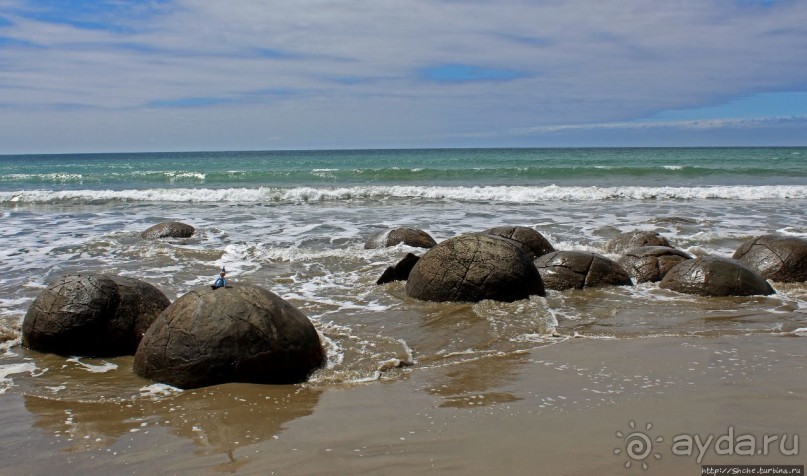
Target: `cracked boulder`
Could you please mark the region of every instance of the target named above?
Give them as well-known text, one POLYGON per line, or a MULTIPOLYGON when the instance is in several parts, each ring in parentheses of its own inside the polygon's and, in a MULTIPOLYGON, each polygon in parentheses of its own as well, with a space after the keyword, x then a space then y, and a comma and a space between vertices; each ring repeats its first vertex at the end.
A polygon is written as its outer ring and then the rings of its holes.
POLYGON ((384 284, 395 281, 406 281, 412 269, 419 260, 420 257, 409 252, 404 258, 394 265, 388 267, 377 281, 377 285, 384 284))
POLYGON ((775 293, 767 281, 756 272, 738 261, 726 258, 711 256, 705 256, 696 259, 684 261, 671 269, 659 283, 660 287, 682 293, 706 296, 734 296, 767 295, 775 293))
POLYGON ((181 388, 194 388, 230 382, 285 384, 302 382, 317 368, 325 363, 325 354, 317 331, 305 315, 285 300, 265 289, 250 285, 238 285, 230 288, 221 288, 214 290, 207 286, 195 289, 181 297, 162 313, 147 331, 136 352, 134 363, 134 371, 142 377, 181 388))
POLYGON ((392 247, 402 243, 408 246, 422 248, 431 248, 437 244, 435 240, 426 232, 418 229, 408 228, 394 228, 396 229, 387 230, 374 235, 365 243, 364 248, 369 249, 392 247))
POLYGON ((557 290, 578 289, 612 285, 621 286, 625 285, 629 286, 633 284, 626 271, 616 262, 596 253, 577 251, 556 251, 540 257, 534 262, 547 289, 557 290))
POLYGON ((607 242, 605 246, 605 250, 610 253, 621 253, 634 248, 648 246, 655 246, 672 247, 666 238, 662 237, 658 232, 636 230, 636 231, 621 233, 607 242))
POLYGON ((758 272, 762 277, 777 282, 807 282, 807 240, 801 238, 783 235, 770 234, 754 238, 742 244, 734 254, 733 258, 758 272))
POLYGON ((532 228, 521 226, 503 226, 488 229, 482 233, 486 234, 498 236, 513 240, 521 244, 530 256, 533 259, 556 250, 554 248, 544 236, 532 228))
POLYGON ((149 228, 141 233, 141 237, 147 239, 172 238, 189 238, 194 234, 195 228, 189 225, 179 222, 163 222, 149 228))
POLYGON ((26 313, 22 327, 22 345, 33 350, 64 355, 95 356, 102 357, 134 354, 143 334, 162 311, 169 306, 170 301, 159 289, 147 283, 134 279, 111 275, 94 274, 65 276, 40 293, 26 313))
POLYGON ((634 280, 638 283, 659 281, 665 276, 668 271, 681 262, 693 257, 687 253, 673 248, 657 246, 644 246, 629 250, 618 260, 618 264, 623 267, 634 280))
POLYGON ((406 291, 409 296, 420 300, 431 301, 477 302, 486 299, 509 302, 527 298, 532 295, 544 296, 544 287, 539 274, 528 254, 510 240, 489 235, 477 234, 467 234, 458 236, 442 242, 425 253, 413 268, 407 280, 406 291))

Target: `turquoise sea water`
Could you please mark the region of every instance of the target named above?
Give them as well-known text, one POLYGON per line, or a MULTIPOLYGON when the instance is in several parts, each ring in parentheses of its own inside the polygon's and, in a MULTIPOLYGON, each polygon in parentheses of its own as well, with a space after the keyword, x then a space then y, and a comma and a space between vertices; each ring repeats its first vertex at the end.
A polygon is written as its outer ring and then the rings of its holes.
POLYGON ((269 188, 412 185, 431 186, 631 186, 635 185, 688 187, 714 185, 807 185, 807 148, 704 148, 628 149, 457 149, 409 150, 233 152, 214 152, 0 156, 0 192, 32 190, 136 190, 187 187, 196 188, 265 187, 269 188))
MULTIPOLYGON (((7 270, 0 275, 0 334, 10 338, 0 345, 0 391, 35 385, 43 366, 19 347, 20 325, 28 307, 41 290, 60 276, 73 273, 106 272, 143 279, 161 288, 172 301, 196 286, 210 284, 224 265, 231 281, 260 284, 293 303, 312 319, 327 344, 330 365, 313 378, 324 383, 382 378, 378 368, 391 359, 414 359, 420 365, 448 365, 455 360, 518 351, 542 343, 551 329, 598 338, 747 333, 786 333, 807 326, 807 286, 778 284, 773 297, 715 301, 679 295, 648 284, 625 288, 556 292, 521 303, 427 304, 408 299, 401 283, 374 285, 383 270, 409 252, 424 253, 404 246, 366 251, 363 244, 374 234, 399 226, 424 229, 439 242, 459 234, 504 225, 530 226, 541 233, 558 249, 605 252, 604 244, 617 233, 639 229, 659 232, 677 247, 695 255, 730 256, 743 241, 763 233, 780 233, 807 238, 807 148, 796 148, 510 149, 224 152, 11 156, 0 156, 0 260, 7 270), (139 233, 158 222, 176 220, 195 226, 197 234, 186 240, 145 240, 139 233)), ((133 392, 125 385, 116 391, 133 392)))

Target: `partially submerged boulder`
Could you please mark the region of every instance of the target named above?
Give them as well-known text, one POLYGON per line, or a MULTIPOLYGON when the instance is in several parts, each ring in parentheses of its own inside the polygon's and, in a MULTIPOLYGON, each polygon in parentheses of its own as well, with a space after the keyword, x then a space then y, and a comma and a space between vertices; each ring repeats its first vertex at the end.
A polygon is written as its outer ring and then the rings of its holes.
POLYGON ((556 250, 554 248, 544 236, 532 228, 521 226, 503 226, 501 227, 495 227, 484 231, 483 233, 493 235, 499 236, 513 240, 521 244, 528 253, 532 259, 556 250))
POLYGON ((146 333, 135 355, 134 370, 140 376, 181 388, 194 388, 230 382, 284 384, 301 382, 325 362, 325 354, 317 332, 307 317, 292 305, 269 291, 251 284, 213 290, 209 287, 198 287, 181 297, 162 313, 146 333))
POLYGON ((734 254, 733 258, 758 272, 764 278, 777 282, 807 282, 807 240, 797 237, 775 234, 768 234, 751 239, 742 244, 734 254))
POLYGON ((406 281, 411 271, 420 258, 420 257, 411 253, 408 253, 404 258, 394 265, 388 267, 377 281, 376 285, 379 285, 395 281, 406 281))
POLYGON ((579 251, 556 251, 545 255, 538 258, 535 263, 547 289, 557 290, 578 289, 611 285, 632 285, 632 281, 627 273, 620 265, 604 256, 596 253, 579 251))
POLYGON ((195 228, 189 225, 179 222, 163 222, 149 228, 141 233, 141 237, 147 239, 172 238, 189 238, 194 234, 195 228))
POLYGON ((657 246, 644 246, 629 250, 618 260, 618 264, 624 268, 628 273, 637 283, 648 282, 656 282, 661 280, 668 271, 681 262, 688 259, 694 258, 687 253, 673 248, 657 246))
POLYGON ((607 242, 605 246, 605 250, 610 253, 622 253, 633 248, 648 246, 657 246, 672 247, 666 238, 662 237, 658 232, 636 230, 636 231, 621 233, 607 242))
POLYGON ((134 353, 144 333, 161 312, 171 304, 168 298, 156 287, 139 280, 112 275, 93 274, 64 276, 42 292, 34 301, 26 313, 22 328, 22 344, 30 349, 63 355, 105 356, 130 355, 134 353))
POLYGON ((706 256, 695 259, 683 261, 671 269, 659 283, 660 287, 682 293, 706 296, 734 296, 767 295, 776 293, 766 280, 756 272, 736 260, 712 256, 706 256))
POLYGON ((409 296, 420 300, 437 301, 476 302, 487 299, 510 302, 527 298, 532 295, 544 296, 545 292, 541 278, 530 257, 518 246, 510 240, 493 236, 480 234, 467 234, 448 239, 426 252, 412 269, 407 282, 406 291, 409 296))
POLYGON ((425 248, 431 248, 437 244, 435 240, 426 232, 418 229, 402 227, 384 231, 372 236, 364 245, 364 249, 372 249, 396 246, 401 243, 412 247, 425 248))

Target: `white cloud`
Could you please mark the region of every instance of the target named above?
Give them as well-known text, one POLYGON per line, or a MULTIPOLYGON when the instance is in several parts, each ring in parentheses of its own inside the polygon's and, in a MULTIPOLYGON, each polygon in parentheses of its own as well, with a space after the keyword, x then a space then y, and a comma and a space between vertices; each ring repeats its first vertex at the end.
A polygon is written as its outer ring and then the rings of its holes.
MULTIPOLYGON (((798 90, 807 76, 807 63, 801 58, 807 49, 807 2, 784 1, 767 6, 729 0, 660 2, 574 0, 562 1, 349 1, 301 0, 295 2, 178 0, 149 16, 119 17, 114 29, 88 29, 27 19, 18 8, 24 1, 2 2, 13 25, 0 27, 0 36, 14 41, 0 46, 0 123, 31 124, 22 136, 57 147, 91 147, 114 136, 111 125, 147 115, 151 120, 127 124, 129 135, 153 140, 153 148, 193 147, 194 139, 208 144, 210 137, 228 136, 247 147, 261 147, 262 140, 251 120, 284 128, 282 146, 303 147, 313 143, 358 147, 384 140, 391 146, 442 137, 507 136, 511 130, 566 130, 589 127, 580 124, 626 124, 618 129, 635 128, 635 120, 663 110, 709 106, 754 93, 798 90), (424 80, 418 73, 424 66, 455 64, 523 72, 523 78, 497 82, 437 83, 424 80), (192 99, 212 99, 207 106, 175 111, 156 104, 179 104, 192 99), (68 123, 73 133, 56 144, 54 133, 68 123), (182 141, 164 131, 183 129, 182 141), (76 118, 94 125, 82 129, 76 118), (183 125, 172 122, 182 115, 183 125)), ((0 131, 0 145, 22 149, 33 146, 6 131, 0 131)))

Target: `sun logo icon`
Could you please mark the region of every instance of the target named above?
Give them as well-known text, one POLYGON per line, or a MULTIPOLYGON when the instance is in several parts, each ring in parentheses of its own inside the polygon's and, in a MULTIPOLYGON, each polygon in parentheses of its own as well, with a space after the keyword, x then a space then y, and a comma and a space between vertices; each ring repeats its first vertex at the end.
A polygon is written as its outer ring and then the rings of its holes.
POLYGON ((645 460, 651 455, 657 460, 661 459, 661 455, 653 451, 653 442, 659 443, 663 442, 663 437, 659 436, 653 439, 647 434, 652 428, 652 423, 647 423, 645 427, 645 431, 636 431, 636 425, 634 421, 629 421, 630 431, 626 434, 621 431, 616 431, 616 436, 624 441, 624 448, 616 448, 613 453, 618 456, 624 452, 628 457, 625 467, 629 469, 634 461, 641 462, 642 469, 648 469, 648 465, 645 460))

